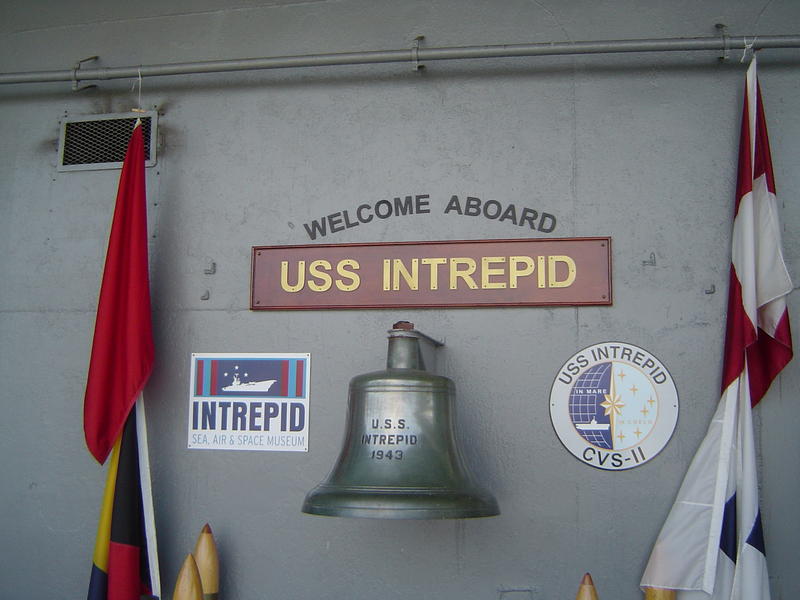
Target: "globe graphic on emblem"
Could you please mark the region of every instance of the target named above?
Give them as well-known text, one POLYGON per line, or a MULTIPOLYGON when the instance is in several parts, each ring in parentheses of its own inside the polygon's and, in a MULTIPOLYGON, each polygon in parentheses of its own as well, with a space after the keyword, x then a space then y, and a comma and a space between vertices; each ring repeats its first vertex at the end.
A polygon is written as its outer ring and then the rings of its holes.
POLYGON ((628 364, 616 361, 609 361, 593 365, 579 375, 570 391, 569 402, 569 413, 571 421, 577 432, 587 443, 599 448, 611 450, 623 450, 641 443, 655 426, 658 410, 658 397, 651 381, 645 374, 628 364))

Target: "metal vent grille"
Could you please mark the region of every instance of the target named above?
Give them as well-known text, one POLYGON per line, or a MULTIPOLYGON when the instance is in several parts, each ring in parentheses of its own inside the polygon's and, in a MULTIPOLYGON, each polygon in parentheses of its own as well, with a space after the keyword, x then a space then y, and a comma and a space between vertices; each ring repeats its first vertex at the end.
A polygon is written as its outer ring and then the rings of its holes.
POLYGON ((131 133, 137 118, 142 119, 146 166, 150 167, 156 164, 156 141, 157 112, 145 112, 143 113, 127 113, 64 119, 62 126, 59 147, 58 171, 106 169, 121 168, 124 159, 131 133))

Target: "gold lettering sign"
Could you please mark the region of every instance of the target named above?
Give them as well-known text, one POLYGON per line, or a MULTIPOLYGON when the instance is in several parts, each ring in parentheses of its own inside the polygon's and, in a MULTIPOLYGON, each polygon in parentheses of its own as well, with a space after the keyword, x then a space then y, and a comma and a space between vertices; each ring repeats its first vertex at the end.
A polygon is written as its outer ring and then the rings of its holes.
POLYGON ((252 265, 251 308, 256 310, 283 309, 419 307, 531 306, 538 305, 611 305, 611 239, 602 238, 534 239, 416 242, 323 245, 263 246, 253 248, 252 265))

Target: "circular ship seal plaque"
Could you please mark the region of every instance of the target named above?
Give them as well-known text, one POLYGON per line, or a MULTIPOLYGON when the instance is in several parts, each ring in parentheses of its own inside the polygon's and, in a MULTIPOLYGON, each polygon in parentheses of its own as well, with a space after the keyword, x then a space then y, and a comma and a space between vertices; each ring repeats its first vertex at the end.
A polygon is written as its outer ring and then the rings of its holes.
POLYGON ((561 442, 578 459, 594 467, 609 470, 624 470, 639 466, 652 459, 666 446, 675 428, 678 415, 678 394, 672 378, 665 366, 651 353, 634 345, 620 342, 604 342, 585 348, 574 355, 564 364, 555 379, 550 393, 550 412, 552 424, 561 442))

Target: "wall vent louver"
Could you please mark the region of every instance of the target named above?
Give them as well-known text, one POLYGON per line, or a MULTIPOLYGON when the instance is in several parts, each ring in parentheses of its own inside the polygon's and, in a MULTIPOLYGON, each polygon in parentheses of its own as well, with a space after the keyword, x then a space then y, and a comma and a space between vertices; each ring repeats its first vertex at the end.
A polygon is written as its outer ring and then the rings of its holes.
POLYGON ((142 120, 146 166, 150 167, 156 165, 157 111, 123 113, 65 118, 62 123, 59 144, 59 152, 58 171, 113 169, 121 168, 133 127, 137 118, 142 120))

